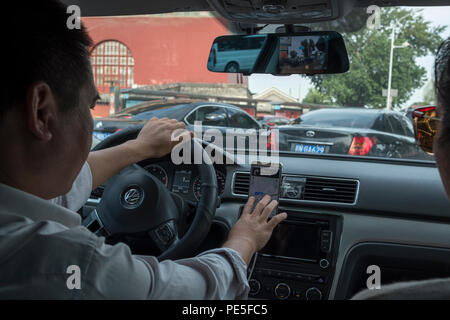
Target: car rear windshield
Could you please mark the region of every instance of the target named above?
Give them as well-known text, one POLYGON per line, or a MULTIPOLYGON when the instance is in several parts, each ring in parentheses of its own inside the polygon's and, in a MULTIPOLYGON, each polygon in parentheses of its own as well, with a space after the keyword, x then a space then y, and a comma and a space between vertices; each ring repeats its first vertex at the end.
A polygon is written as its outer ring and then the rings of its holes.
POLYGON ((300 118, 300 124, 308 126, 329 127, 363 128, 368 129, 372 127, 379 114, 374 112, 361 112, 337 110, 335 111, 319 111, 307 113, 300 118))

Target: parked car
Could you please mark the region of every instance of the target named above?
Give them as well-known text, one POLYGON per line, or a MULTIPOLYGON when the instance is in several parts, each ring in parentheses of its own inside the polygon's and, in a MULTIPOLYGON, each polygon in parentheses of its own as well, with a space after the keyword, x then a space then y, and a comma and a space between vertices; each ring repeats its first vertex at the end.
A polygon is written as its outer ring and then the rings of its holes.
POLYGON ((262 116, 264 117, 260 117, 257 119, 263 128, 271 128, 283 125, 287 125, 290 124, 291 120, 289 118, 281 116, 262 116))
POLYGON ((372 156, 392 158, 408 158, 427 157, 416 145, 412 123, 404 113, 375 109, 351 108, 332 108, 312 111, 303 115, 295 120, 294 125, 279 127, 279 151, 288 151, 301 153, 336 154, 344 154, 362 156, 372 156))
MULTIPOLYGON (((133 107, 133 110, 126 110, 112 117, 95 119, 94 124, 94 135, 101 140, 114 133, 130 126, 142 125, 147 121, 153 117, 175 119, 184 122, 188 130, 194 130, 194 121, 201 121, 203 132, 209 129, 217 129, 224 133, 228 129, 261 129, 261 125, 250 115, 240 108, 229 104, 208 102, 196 102, 187 104, 171 105, 166 104, 147 106, 151 103, 144 103, 133 107), (142 111, 133 115, 130 111, 135 113, 136 109, 142 111)), ((237 134, 238 138, 246 136, 237 134)))

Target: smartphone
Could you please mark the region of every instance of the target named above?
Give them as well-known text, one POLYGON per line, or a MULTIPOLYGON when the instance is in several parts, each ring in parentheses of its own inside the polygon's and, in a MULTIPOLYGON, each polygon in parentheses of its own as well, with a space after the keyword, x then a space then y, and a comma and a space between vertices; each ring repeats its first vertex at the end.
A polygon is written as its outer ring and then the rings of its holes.
MULTIPOLYGON (((253 209, 256 205, 266 194, 270 196, 272 200, 279 200, 280 187, 282 175, 282 168, 281 164, 263 164, 259 162, 254 162, 256 163, 252 163, 250 170, 250 176, 249 197, 254 195, 255 199, 255 203, 253 209)), ((270 215, 271 217, 277 214, 278 210, 278 205, 270 215)))

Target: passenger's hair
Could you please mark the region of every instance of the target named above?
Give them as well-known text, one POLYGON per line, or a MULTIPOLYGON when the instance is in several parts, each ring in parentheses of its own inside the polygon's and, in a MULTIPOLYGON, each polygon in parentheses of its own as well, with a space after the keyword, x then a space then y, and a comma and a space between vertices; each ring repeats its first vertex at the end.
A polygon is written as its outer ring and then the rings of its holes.
POLYGON ((18 103, 24 100, 26 91, 33 82, 42 81, 47 83, 55 95, 61 109, 65 111, 74 108, 78 103, 81 85, 88 81, 91 72, 88 51, 92 41, 82 25, 80 29, 68 29, 67 22, 72 13, 67 13, 67 6, 56 0, 40 0, 36 1, 13 1, 5 7, 0 23, 3 40, 3 57, 0 93, 0 119, 18 103))
POLYGON ((450 38, 448 38, 439 47, 435 62, 435 91, 436 95, 437 103, 442 109, 441 133, 440 136, 441 141, 445 143, 450 143, 450 66, 450 38))

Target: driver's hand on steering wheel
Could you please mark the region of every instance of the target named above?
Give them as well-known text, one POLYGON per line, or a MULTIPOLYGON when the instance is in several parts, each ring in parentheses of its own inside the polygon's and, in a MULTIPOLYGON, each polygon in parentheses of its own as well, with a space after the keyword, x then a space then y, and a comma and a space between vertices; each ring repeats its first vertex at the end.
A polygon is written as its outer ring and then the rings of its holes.
POLYGON ((142 159, 151 158, 159 158, 168 154, 176 144, 178 144, 180 140, 186 141, 192 137, 193 133, 188 131, 184 123, 173 119, 163 118, 159 119, 153 116, 144 126, 139 133, 136 139, 131 142, 135 151, 140 153, 142 159), (176 137, 183 135, 183 138, 173 140, 172 135, 174 132, 176 137))
POLYGON ((285 212, 275 215, 269 221, 269 216, 277 206, 278 202, 274 200, 272 202, 270 196, 266 195, 257 204, 252 213, 252 209, 254 205, 255 200, 254 196, 249 198, 244 208, 241 216, 229 233, 228 239, 223 246, 224 247, 232 248, 240 253, 248 266, 254 253, 262 249, 269 240, 274 229, 280 222, 287 218, 287 214, 285 212))

